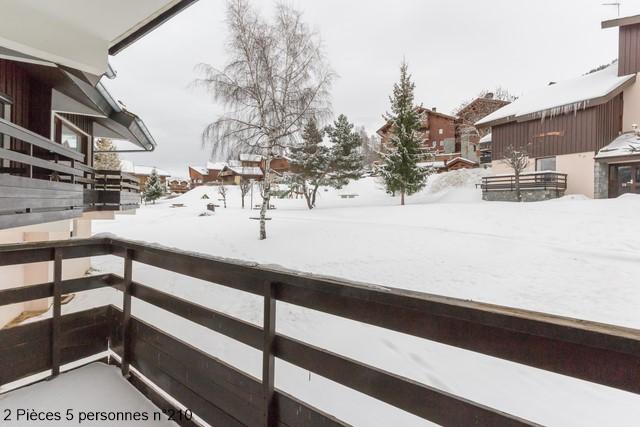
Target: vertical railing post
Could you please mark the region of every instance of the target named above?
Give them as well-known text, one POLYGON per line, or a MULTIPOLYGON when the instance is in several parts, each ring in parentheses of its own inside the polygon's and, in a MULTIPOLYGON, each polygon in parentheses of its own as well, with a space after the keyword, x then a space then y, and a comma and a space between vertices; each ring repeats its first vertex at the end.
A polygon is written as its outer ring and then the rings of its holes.
POLYGON ((123 354, 121 362, 121 371, 123 376, 128 377, 131 357, 131 294, 132 272, 132 260, 133 251, 130 249, 126 249, 124 261, 124 278, 123 299, 123 315, 122 332, 123 354))
POLYGON ((53 281, 53 298, 52 317, 51 340, 51 352, 52 378, 58 376, 60 372, 60 355, 61 333, 61 303, 62 295, 61 291, 62 273, 62 249, 58 247, 55 247, 53 256, 54 260, 53 281))
POLYGON ((274 297, 274 284, 268 281, 264 283, 264 316, 263 329, 264 333, 263 348, 263 373, 262 377, 263 397, 263 418, 265 427, 271 427, 277 425, 276 409, 274 403, 274 353, 276 312, 276 301, 274 297))

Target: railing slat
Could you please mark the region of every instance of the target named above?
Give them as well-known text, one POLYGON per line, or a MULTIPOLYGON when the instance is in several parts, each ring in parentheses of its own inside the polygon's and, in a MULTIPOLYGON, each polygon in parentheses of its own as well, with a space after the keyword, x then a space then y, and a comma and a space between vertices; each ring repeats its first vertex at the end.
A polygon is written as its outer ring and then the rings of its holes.
POLYGON ((262 366, 263 409, 263 421, 265 427, 274 427, 277 422, 277 409, 274 404, 274 388, 275 372, 274 347, 276 332, 276 300, 274 297, 275 284, 267 281, 264 285, 263 324, 263 344, 262 353, 263 357, 262 366))
POLYGON ((133 254, 131 250, 126 250, 124 262, 124 278, 122 291, 123 293, 123 324, 122 328, 123 344, 123 355, 121 363, 121 371, 123 376, 127 377, 129 374, 129 368, 131 356, 131 294, 133 254))
POLYGON ((52 377, 58 376, 60 372, 60 348, 61 324, 60 326, 62 290, 61 292, 62 272, 62 250, 59 248, 54 248, 54 251, 53 292, 52 325, 51 342, 52 349, 51 353, 52 377))

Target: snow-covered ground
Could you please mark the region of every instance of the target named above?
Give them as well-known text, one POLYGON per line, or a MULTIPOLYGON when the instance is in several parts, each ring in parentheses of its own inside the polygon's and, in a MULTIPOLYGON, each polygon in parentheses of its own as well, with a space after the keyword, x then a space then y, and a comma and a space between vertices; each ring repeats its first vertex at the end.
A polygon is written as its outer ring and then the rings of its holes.
MULTIPOLYGON (((481 194, 473 185, 483 172, 463 170, 431 177, 427 189, 408 198, 408 206, 398 206, 398 199, 385 194, 372 177, 360 180, 341 190, 320 191, 317 208, 309 212, 303 199, 274 200, 277 210, 269 211, 268 240, 258 241, 257 211, 241 210, 238 189, 230 187, 229 209, 219 208, 213 216, 200 216, 208 202, 221 203, 215 187, 200 187, 178 198, 143 207, 134 215, 120 215, 116 220, 94 223, 94 231, 225 257, 279 265, 301 271, 592 320, 640 329, 640 220, 640 196, 631 195, 612 200, 589 200, 576 195, 553 201, 524 204, 481 201, 481 194), (358 194, 357 198, 339 198, 339 194, 358 194), (183 203, 185 207, 170 208, 171 203, 183 203)), ((294 337, 473 400, 550 426, 634 426, 640 418, 640 396, 584 382, 296 307, 278 303, 278 331, 294 337)), ((282 362, 277 365, 277 386, 351 423, 364 426, 425 425, 422 420, 282 362)), ((147 266, 134 265, 134 279, 260 325, 262 305, 260 298, 147 266)), ((260 373, 260 354, 250 348, 138 301, 133 308, 134 315, 144 318, 204 350, 258 377, 260 373)), ((78 296, 65 310, 119 301, 119 297, 107 289, 78 296)), ((94 259, 94 268, 121 273, 123 260, 109 256, 94 259)))

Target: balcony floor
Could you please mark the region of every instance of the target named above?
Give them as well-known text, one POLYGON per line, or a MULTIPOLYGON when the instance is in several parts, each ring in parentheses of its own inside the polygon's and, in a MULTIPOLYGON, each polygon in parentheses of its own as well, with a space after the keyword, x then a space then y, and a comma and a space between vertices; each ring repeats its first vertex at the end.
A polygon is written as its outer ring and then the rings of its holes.
POLYGON ((172 426, 176 424, 167 420, 165 416, 161 415, 162 421, 153 421, 154 413, 160 412, 158 408, 132 386, 122 377, 118 368, 100 363, 94 363, 63 374, 51 381, 43 381, 8 393, 0 396, 0 407, 4 420, 6 408, 12 411, 12 421, 7 425, 32 425, 47 422, 45 421, 28 421, 23 414, 22 420, 16 422, 16 409, 29 409, 44 412, 48 411, 59 412, 62 420, 50 424, 61 425, 79 425, 79 418, 82 412, 104 412, 115 417, 115 413, 126 414, 140 413, 148 415, 150 421, 82 421, 81 425, 157 425, 172 426), (72 410, 74 420, 64 421, 68 409, 72 410))

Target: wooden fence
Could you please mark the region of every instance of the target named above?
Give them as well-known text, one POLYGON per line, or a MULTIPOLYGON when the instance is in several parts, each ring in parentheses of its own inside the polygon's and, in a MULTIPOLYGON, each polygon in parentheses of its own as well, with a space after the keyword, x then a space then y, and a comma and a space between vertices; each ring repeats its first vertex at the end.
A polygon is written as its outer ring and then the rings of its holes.
MULTIPOLYGON (((564 192, 567 187, 567 174, 554 172, 536 172, 534 173, 525 173, 519 176, 519 183, 520 189, 524 191, 531 190, 554 190, 560 192, 564 192)), ((515 175, 497 175, 495 176, 482 177, 481 189, 485 192, 492 191, 516 191, 516 179, 515 175)))
POLYGON ((98 356, 108 351, 121 355, 123 375, 162 408, 173 405, 147 385, 149 380, 203 420, 215 426, 342 426, 347 424, 274 387, 275 357, 430 421, 447 426, 529 426, 537 424, 503 412, 277 333, 276 323, 276 301, 280 301, 588 381, 640 394, 640 331, 632 329, 420 293, 297 274, 119 239, 98 238, 0 246, 0 266, 54 261, 54 282, 0 291, 0 305, 54 297, 53 318, 0 331, 0 384, 50 369, 57 376, 61 365, 93 354, 98 356), (264 302, 264 328, 158 290, 133 280, 133 261, 261 296, 264 302), (263 352, 262 379, 254 378, 134 316, 130 310, 134 297, 263 352), (60 310, 61 294, 111 286, 123 292, 123 310, 110 306, 62 316, 60 310), (124 277, 108 274, 62 281, 62 260, 110 254, 124 258, 124 277))

